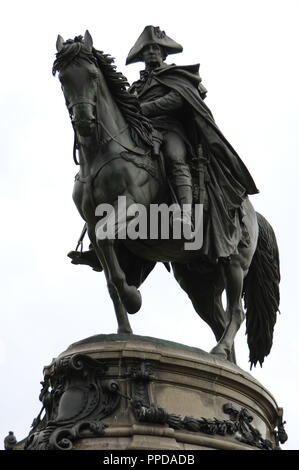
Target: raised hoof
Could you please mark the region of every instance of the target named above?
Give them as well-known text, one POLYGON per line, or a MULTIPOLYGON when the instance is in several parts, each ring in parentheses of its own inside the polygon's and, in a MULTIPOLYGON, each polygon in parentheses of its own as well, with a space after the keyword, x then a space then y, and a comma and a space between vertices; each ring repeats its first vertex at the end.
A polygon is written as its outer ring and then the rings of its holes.
POLYGON ((137 313, 140 309, 142 304, 142 298, 140 293, 135 287, 131 286, 129 286, 129 291, 124 299, 122 296, 122 302, 126 309, 129 314, 133 314, 137 313))

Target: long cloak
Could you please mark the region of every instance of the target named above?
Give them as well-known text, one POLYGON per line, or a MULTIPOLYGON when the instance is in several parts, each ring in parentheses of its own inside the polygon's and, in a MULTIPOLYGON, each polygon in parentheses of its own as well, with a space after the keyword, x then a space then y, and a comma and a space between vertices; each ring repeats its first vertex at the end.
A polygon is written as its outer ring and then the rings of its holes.
POLYGON ((244 214, 242 206, 243 201, 251 194, 255 194, 259 192, 249 171, 237 153, 224 136, 216 124, 211 112, 203 100, 205 94, 199 74, 199 64, 186 66, 168 65, 164 64, 151 72, 152 76, 161 84, 170 90, 175 90, 184 99, 185 109, 181 116, 181 121, 192 146, 195 150, 199 142, 203 145, 208 160, 205 183, 208 203, 208 208, 204 215, 204 240, 202 252, 213 261, 222 258, 226 258, 233 254, 238 252, 238 245, 241 239, 246 242, 246 229, 242 221, 244 214))

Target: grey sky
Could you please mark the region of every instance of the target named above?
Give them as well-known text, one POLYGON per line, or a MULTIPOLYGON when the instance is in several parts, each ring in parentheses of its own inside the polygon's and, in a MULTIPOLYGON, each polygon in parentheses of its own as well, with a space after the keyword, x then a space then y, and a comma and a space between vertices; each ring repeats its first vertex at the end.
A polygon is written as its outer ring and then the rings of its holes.
MULTIPOLYGON (((20 440, 28 434, 32 420, 40 410, 39 393, 43 367, 73 342, 95 334, 116 332, 116 322, 103 275, 94 272, 87 267, 72 266, 65 254, 74 248, 83 224, 71 198, 74 176, 77 170, 72 159, 73 134, 58 80, 51 75, 57 33, 68 39, 89 30, 93 37, 95 47, 114 56, 116 65, 132 83, 137 77, 142 64, 125 67, 126 55, 145 26, 149 24, 158 25, 171 37, 184 46, 184 53, 168 57, 167 62, 181 64, 201 63, 201 75, 208 92, 207 102, 219 127, 249 168, 261 193, 251 198, 254 207, 266 217, 276 231, 281 257, 281 312, 276 325, 273 348, 262 369, 258 367, 251 372, 272 394, 284 411, 289 439, 283 449, 298 449, 298 372, 299 360, 297 291, 298 189, 298 139, 299 105, 298 29, 299 3, 295 0, 189 0, 185 2, 170 0, 144 2, 96 1, 84 0, 40 2, 31 0, 24 2, 11 0, 3 9, 0 21, 2 36, 1 60, 2 66, 0 95, 1 107, 0 121, 1 163, 1 288, 0 373, 1 378, 0 441, 12 430, 20 440)), ((155 269, 141 289, 143 300, 142 310, 130 319, 135 333, 167 339, 209 350, 215 345, 213 334, 192 309, 189 300, 162 265, 155 269)), ((236 341, 238 365, 248 372, 248 351, 243 326, 236 341)))

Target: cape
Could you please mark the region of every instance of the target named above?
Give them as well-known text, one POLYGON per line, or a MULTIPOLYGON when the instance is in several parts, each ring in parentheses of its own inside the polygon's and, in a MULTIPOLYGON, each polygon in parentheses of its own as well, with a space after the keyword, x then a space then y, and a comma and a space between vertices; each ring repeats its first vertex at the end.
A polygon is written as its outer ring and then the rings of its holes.
POLYGON ((224 136, 216 124, 210 110, 202 99, 201 86, 201 78, 199 75, 199 64, 194 65, 182 66, 170 65, 156 69, 153 73, 157 81, 180 94, 186 103, 190 106, 192 111, 190 116, 186 112, 187 121, 194 119, 200 135, 205 142, 211 156, 211 162, 215 158, 224 165, 225 165, 232 175, 244 188, 247 194, 255 194, 259 192, 249 171, 237 153, 224 136))
POLYGON ((194 145, 202 143, 205 153, 208 158, 206 184, 206 190, 208 202, 207 216, 205 221, 203 254, 214 261, 220 258, 226 258, 238 252, 237 247, 241 238, 246 238, 246 229, 242 221, 244 214, 242 206, 243 201, 251 194, 255 194, 259 192, 249 171, 237 153, 221 132, 214 120, 212 113, 203 100, 207 91, 201 84, 201 78, 199 74, 199 64, 183 66, 165 64, 152 72, 155 79, 163 85, 180 94, 186 104, 185 111, 182 115, 182 122, 194 145))

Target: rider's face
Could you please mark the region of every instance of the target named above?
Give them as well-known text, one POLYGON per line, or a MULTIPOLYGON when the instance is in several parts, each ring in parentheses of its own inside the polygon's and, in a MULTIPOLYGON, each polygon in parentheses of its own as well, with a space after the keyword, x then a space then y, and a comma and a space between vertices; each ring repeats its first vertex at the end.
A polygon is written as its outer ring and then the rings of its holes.
POLYGON ((162 64, 163 60, 161 48, 160 49, 159 45, 154 43, 146 46, 142 49, 143 61, 144 61, 146 66, 155 66, 153 65, 159 66, 162 64))

